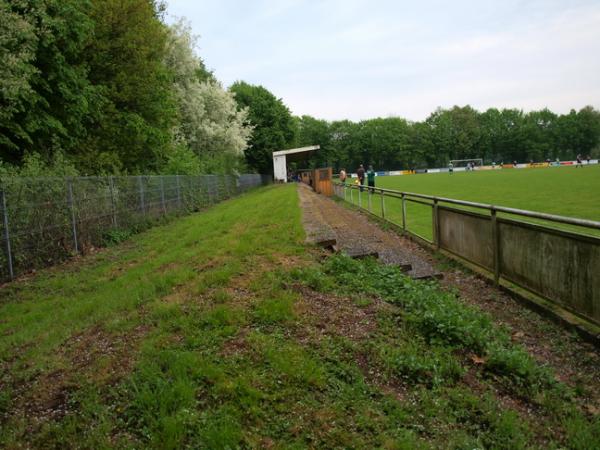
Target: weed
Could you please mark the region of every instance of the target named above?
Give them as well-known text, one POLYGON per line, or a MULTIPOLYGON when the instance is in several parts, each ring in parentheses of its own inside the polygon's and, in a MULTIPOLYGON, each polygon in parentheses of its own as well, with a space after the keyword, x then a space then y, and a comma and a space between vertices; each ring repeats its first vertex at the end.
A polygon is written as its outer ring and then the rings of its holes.
POLYGON ((133 230, 112 229, 106 231, 103 235, 103 242, 105 246, 110 246, 118 244, 127 240, 134 234, 133 230))
POLYGON ((383 365, 392 376, 402 379, 407 382, 422 383, 431 386, 437 386, 443 384, 454 383, 462 377, 464 371, 458 362, 446 348, 440 347, 429 347, 418 339, 414 339, 393 347, 385 345, 378 348, 378 355, 383 365))
POLYGON ((600 448, 600 416, 593 417, 590 424, 579 412, 564 420, 563 424, 566 431, 568 447, 573 449, 580 450, 595 449, 600 448))
POLYGON ((530 392, 538 392, 543 389, 554 386, 556 383, 550 371, 536 363, 531 357, 523 348, 515 346, 498 345, 497 343, 492 343, 488 346, 487 355, 486 369, 498 374, 503 375, 511 379, 517 386, 526 388, 530 392))

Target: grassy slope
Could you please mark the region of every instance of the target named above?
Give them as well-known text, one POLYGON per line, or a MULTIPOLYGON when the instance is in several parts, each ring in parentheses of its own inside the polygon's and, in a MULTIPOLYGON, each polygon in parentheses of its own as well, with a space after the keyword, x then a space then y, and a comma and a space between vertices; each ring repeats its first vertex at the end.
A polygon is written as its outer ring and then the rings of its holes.
MULTIPOLYGON (((453 174, 441 174, 383 177, 376 179, 377 186, 409 192, 419 193, 536 211, 600 221, 600 164, 580 169, 569 167, 519 170, 508 169, 493 171, 458 172, 453 174)), ((407 214, 409 225, 416 232, 427 237, 431 238, 431 208, 419 205, 409 204, 407 214)), ((390 199, 388 205, 389 215, 399 224, 401 219, 399 202, 390 199)))
POLYGON ((262 189, 134 237, 128 243, 4 287, 0 309, 0 447, 102 447, 209 448, 264 447, 270 448, 341 447, 371 448, 478 447, 514 448, 560 444, 583 448, 600 438, 600 424, 579 413, 577 393, 553 381, 552 375, 535 364, 481 313, 461 305, 452 295, 442 293, 435 285, 412 282, 394 269, 382 268, 372 262, 333 258, 322 264, 303 244, 295 188, 291 186, 262 189), (334 292, 357 292, 352 297, 335 297, 334 292))

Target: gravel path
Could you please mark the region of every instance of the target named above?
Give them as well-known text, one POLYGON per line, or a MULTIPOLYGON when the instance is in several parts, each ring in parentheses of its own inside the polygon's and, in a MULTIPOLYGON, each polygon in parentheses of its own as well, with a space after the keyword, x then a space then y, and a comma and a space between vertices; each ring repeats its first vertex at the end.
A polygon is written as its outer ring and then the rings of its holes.
POLYGON ((327 247, 332 245, 335 240, 334 249, 354 257, 358 257, 371 255, 376 256, 385 264, 392 264, 401 266, 413 278, 424 278, 439 277, 440 273, 427 261, 418 254, 413 251, 414 247, 408 246, 406 241, 395 233, 383 230, 376 224, 370 221, 361 213, 350 210, 322 195, 315 194, 307 185, 300 183, 298 189, 300 200, 300 204, 303 210, 303 224, 307 234, 307 241, 327 247))

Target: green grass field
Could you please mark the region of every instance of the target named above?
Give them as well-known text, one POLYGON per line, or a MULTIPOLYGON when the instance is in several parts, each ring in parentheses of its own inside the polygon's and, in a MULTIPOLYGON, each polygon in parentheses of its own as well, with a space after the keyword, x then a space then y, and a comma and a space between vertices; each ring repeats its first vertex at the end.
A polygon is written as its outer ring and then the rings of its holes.
MULTIPOLYGON (((408 192, 433 195, 449 198, 478 202, 566 216, 600 221, 600 164, 578 169, 571 167, 546 168, 534 169, 507 169, 492 171, 458 172, 453 174, 424 174, 405 176, 385 176, 376 178, 376 185, 380 187, 408 192)), ((409 203, 407 207, 407 220, 409 229, 431 240, 431 208, 409 203)), ((388 217, 396 223, 401 223, 401 210, 399 201, 388 199, 386 203, 388 217)), ((375 213, 380 213, 380 203, 374 200, 373 209, 375 213)), ((363 192, 363 207, 366 203, 366 196, 363 192)))
POLYGON ((201 212, 146 231, 122 244, 15 281, 0 290, 0 448, 196 448, 219 449, 250 448, 294 449, 307 448, 597 448, 600 444, 600 419, 588 416, 581 407, 590 383, 578 380, 576 390, 558 382, 552 370, 539 364, 486 314, 461 302, 454 293, 442 291, 437 284, 410 280, 396 267, 338 256, 325 258, 321 251, 305 246, 295 185, 262 188, 201 212))

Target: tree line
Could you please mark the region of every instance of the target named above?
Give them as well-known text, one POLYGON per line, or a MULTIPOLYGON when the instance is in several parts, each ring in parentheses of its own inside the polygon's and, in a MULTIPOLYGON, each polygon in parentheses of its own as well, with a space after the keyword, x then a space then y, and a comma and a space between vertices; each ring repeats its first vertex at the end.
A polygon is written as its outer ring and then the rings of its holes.
POLYGON ((239 108, 232 93, 224 89, 195 53, 195 39, 184 21, 169 26, 164 22, 165 4, 155 0, 0 0, 0 147, 1 171, 10 173, 15 167, 28 168, 25 172, 34 174, 45 166, 82 174, 108 174, 232 172, 244 167, 244 154, 252 129, 246 108, 239 108))
POLYGON ((438 109, 422 122, 411 122, 398 117, 378 118, 358 122, 321 120, 308 116, 296 118, 298 145, 321 144, 322 149, 310 163, 317 166, 330 165, 337 169, 344 167, 353 171, 361 164, 371 164, 378 170, 405 169, 416 169, 430 167, 445 167, 451 159, 481 158, 487 163, 543 161, 547 159, 573 159, 578 155, 600 157, 600 112, 590 106, 561 115, 546 110, 526 112, 516 109, 500 109, 492 108, 480 113, 468 105, 463 107, 455 106, 450 109, 438 109))
POLYGON ((168 173, 188 174, 249 171, 272 173, 272 151, 320 143, 321 148, 306 165, 354 169, 360 164, 370 164, 380 170, 445 166, 452 159, 483 158, 487 163, 573 158, 578 154, 600 156, 600 112, 590 106, 563 115, 547 110, 526 112, 516 109, 489 109, 481 113, 469 106, 438 109, 423 121, 413 122, 395 116, 354 122, 346 120, 328 121, 308 116, 295 117, 283 101, 265 88, 238 81, 226 90, 196 53, 196 39, 184 20, 171 25, 165 23, 166 4, 159 0, 0 0, 0 155, 0 173, 111 174, 168 173))

